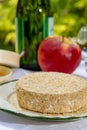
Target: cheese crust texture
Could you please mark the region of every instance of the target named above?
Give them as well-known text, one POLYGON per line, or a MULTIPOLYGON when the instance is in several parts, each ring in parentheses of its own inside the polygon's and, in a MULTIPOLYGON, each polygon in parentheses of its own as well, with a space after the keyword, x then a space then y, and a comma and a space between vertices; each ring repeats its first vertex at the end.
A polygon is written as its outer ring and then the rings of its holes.
POLYGON ((55 114, 62 113, 75 112, 82 108, 87 107, 87 81, 81 77, 70 74, 61 73, 55 72, 35 72, 24 76, 18 80, 15 87, 16 87, 16 90, 18 102, 19 104, 22 108, 38 112, 44 113, 55 114))

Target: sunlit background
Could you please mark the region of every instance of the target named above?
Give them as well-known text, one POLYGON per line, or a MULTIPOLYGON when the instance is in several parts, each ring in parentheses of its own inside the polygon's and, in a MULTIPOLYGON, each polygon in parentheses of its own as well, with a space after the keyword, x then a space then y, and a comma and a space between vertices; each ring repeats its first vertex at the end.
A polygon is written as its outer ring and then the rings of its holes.
MULTIPOLYGON (((53 5, 54 17, 55 22, 54 27, 54 34, 57 35, 62 35, 70 37, 77 37, 78 32, 81 27, 87 25, 87 0, 52 0, 53 5)), ((17 1, 19 0, 0 0, 0 49, 4 49, 11 50, 15 51, 15 16, 17 1)))

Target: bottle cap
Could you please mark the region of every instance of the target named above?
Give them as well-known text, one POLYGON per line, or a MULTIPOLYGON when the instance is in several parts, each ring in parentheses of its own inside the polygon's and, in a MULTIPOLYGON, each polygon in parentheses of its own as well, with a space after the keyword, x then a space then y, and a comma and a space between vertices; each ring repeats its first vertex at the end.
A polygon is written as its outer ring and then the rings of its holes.
POLYGON ((1 50, 0 48, 0 64, 3 65, 11 67, 14 67, 15 68, 20 66, 20 57, 18 53, 11 51, 5 50, 1 50))

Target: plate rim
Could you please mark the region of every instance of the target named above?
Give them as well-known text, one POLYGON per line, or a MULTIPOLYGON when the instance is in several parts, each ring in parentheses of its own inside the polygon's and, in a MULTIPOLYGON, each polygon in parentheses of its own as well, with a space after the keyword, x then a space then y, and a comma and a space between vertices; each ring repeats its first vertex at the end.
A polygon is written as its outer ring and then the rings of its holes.
MULTIPOLYGON (((68 117, 62 116, 63 117, 59 116, 54 117, 56 116, 53 117, 51 115, 49 118, 48 114, 46 117, 44 114, 40 113, 41 114, 45 116, 37 115, 39 116, 33 116, 25 114, 19 111, 14 111, 14 109, 12 110, 6 109, 8 108, 2 108, 0 105, 0 110, 2 110, 2 111, 10 113, 18 116, 31 118, 34 119, 48 120, 51 121, 70 121, 79 119, 83 118, 87 118, 87 112, 85 115, 81 116, 79 115, 81 114, 76 114, 76 116, 72 115, 74 116, 66 116, 68 117)), ((11 83, 16 82, 19 80, 17 79, 9 81, 8 81, 1 84, 0 83, 0 88, 4 86, 2 85, 6 85, 11 83)), ((14 106, 11 104, 6 100, 1 97, 0 97, 2 101, 4 101, 8 103, 9 105, 14 106)), ((32 110, 31 112, 33 112, 32 110)), ((37 111, 36 113, 38 113, 37 111)), ((30 110, 29 109, 29 111, 30 111, 30 110)))

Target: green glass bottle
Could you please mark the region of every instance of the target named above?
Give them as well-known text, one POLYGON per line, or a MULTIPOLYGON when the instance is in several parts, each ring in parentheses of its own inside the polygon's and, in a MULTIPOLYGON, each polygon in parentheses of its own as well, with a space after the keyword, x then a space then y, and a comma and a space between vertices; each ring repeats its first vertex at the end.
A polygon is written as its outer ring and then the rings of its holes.
POLYGON ((43 39, 54 34, 53 25, 54 27, 54 21, 53 14, 51 10, 51 1, 49 0, 18 0, 18 2, 16 10, 16 52, 20 53, 21 59, 21 63, 20 63, 22 68, 34 70, 40 70, 40 68, 38 64, 37 57, 37 50, 40 43, 43 39))

